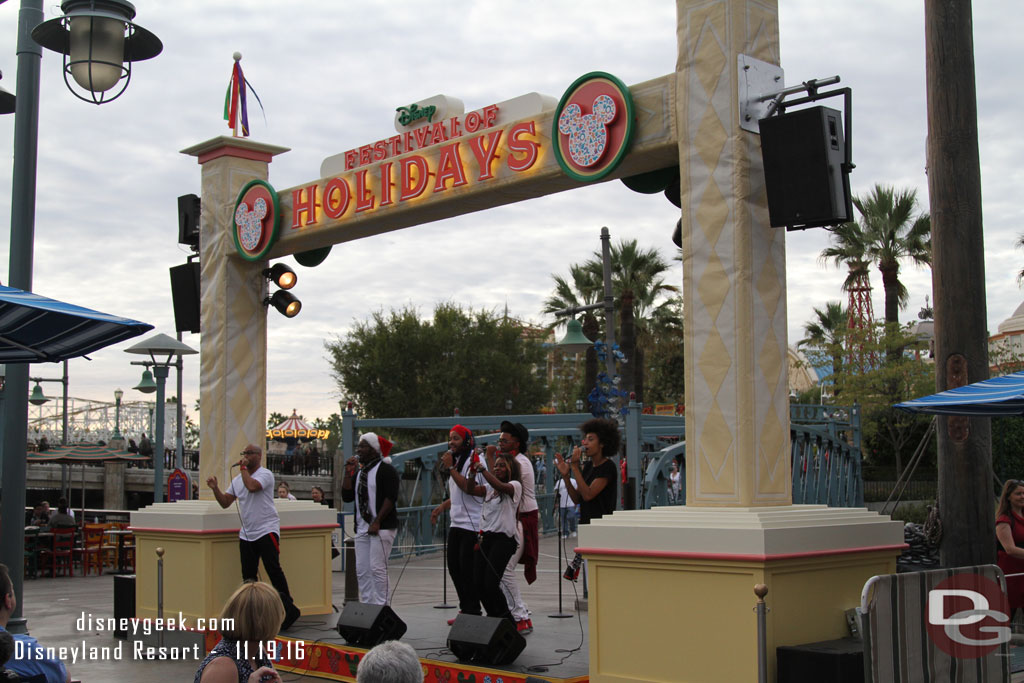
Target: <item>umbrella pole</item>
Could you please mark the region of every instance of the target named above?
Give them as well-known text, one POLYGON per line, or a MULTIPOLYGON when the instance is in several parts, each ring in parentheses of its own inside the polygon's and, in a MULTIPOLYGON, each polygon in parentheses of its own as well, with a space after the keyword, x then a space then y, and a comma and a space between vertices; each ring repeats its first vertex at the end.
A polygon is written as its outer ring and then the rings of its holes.
POLYGON ((81 520, 84 525, 85 518, 85 469, 86 465, 83 461, 82 467, 81 484, 82 484, 81 497, 81 520))

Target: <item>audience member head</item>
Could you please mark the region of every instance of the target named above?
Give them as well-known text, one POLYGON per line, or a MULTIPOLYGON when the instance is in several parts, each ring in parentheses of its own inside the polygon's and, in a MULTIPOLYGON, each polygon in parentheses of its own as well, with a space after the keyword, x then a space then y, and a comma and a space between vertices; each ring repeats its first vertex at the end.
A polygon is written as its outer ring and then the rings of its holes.
POLYGON ((286 482, 283 481, 278 484, 277 491, 277 497, 281 499, 288 499, 290 492, 290 485, 286 482))
POLYGON ((220 615, 221 620, 233 620, 234 628, 222 631, 225 638, 239 642, 247 642, 258 648, 258 643, 273 640, 278 633, 285 616, 285 610, 277 590, 268 584, 256 581, 244 583, 228 598, 220 615))
POLYGON ((423 668, 415 651, 411 646, 400 641, 391 640, 381 643, 374 647, 364 655, 358 666, 356 679, 356 683, 422 683, 424 679, 423 668))
POLYGON ((15 649, 14 641, 12 635, 6 631, 2 631, 0 634, 0 669, 13 657, 15 649))
POLYGON ((323 503, 324 499, 324 492, 322 488, 318 486, 313 486, 311 489, 311 497, 313 501, 319 503, 323 503))
POLYGON ((1005 483, 1000 497, 996 516, 1009 515, 1012 510, 1021 513, 1022 499, 1023 494, 1020 490, 1024 488, 1024 480, 1014 479, 1009 479, 1005 483))
POLYGON ((0 627, 6 628, 10 616, 14 611, 17 603, 13 588, 13 584, 6 565, 0 563, 0 627))

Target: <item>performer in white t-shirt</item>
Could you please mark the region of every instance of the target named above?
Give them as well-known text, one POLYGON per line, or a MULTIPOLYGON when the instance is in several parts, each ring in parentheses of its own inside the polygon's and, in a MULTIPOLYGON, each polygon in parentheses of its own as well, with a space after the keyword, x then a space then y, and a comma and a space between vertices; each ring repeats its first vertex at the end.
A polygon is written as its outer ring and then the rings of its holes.
POLYGON ((274 503, 274 475, 269 469, 261 467, 262 449, 250 443, 242 452, 239 463, 240 473, 234 477, 227 491, 221 491, 216 476, 209 477, 206 481, 222 508, 227 508, 237 500, 240 518, 239 545, 243 581, 258 581, 258 565, 261 558, 270 582, 280 595, 286 614, 281 630, 287 630, 301 614, 290 595, 286 578, 280 565, 280 519, 274 503))
MULTIPOLYGON (((447 564, 449 573, 458 595, 460 613, 481 615, 481 605, 473 578, 474 558, 474 549, 477 543, 480 526, 482 499, 464 491, 461 484, 469 476, 470 470, 480 459, 472 432, 462 425, 455 425, 450 431, 447 451, 441 456, 440 465, 441 472, 448 475, 448 497, 431 512, 431 525, 437 524, 442 513, 449 509, 451 522, 447 538, 447 564)), ((447 621, 451 626, 456 619, 452 618, 447 621)))
POLYGON ((499 454, 495 457, 491 451, 488 455, 488 464, 478 463, 471 469, 469 477, 460 481, 459 485, 468 493, 483 497, 480 544, 475 552, 474 579, 481 602, 488 616, 512 619, 508 602, 500 585, 502 575, 517 547, 516 537, 517 515, 523 489, 519 479, 518 464, 511 454, 499 454), (482 475, 485 483, 477 484, 477 475, 482 475))

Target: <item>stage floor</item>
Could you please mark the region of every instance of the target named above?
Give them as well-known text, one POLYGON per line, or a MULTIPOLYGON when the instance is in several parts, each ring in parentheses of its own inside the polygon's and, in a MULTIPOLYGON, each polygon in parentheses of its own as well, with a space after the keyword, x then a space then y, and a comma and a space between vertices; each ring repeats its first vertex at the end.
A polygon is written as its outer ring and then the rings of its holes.
MULTIPOLYGON (((561 578, 561 568, 557 567, 557 539, 552 536, 541 539, 537 582, 527 586, 519 569, 520 588, 531 613, 534 631, 525 637, 526 647, 513 663, 503 667, 484 667, 460 664, 447 648, 448 620, 456 616, 458 608, 440 609, 434 608, 443 602, 443 578, 447 586, 448 603, 454 605, 458 600, 449 578, 443 573, 441 554, 392 561, 389 572, 392 588, 391 607, 408 628, 401 640, 411 645, 424 663, 427 682, 469 681, 499 683, 522 683, 529 675, 540 680, 577 683, 588 680, 589 661, 587 611, 576 611, 577 590, 582 599, 582 583, 573 584, 561 578), (559 583, 562 589, 563 619, 549 616, 559 613, 559 583)), ((339 613, 330 615, 301 617, 281 638, 283 642, 281 669, 293 673, 345 681, 354 680, 355 665, 365 650, 347 645, 335 627, 339 613)), ((344 604, 344 576, 336 572, 334 603, 340 611, 344 604)), ((564 552, 573 553, 576 538, 564 540, 564 552)))

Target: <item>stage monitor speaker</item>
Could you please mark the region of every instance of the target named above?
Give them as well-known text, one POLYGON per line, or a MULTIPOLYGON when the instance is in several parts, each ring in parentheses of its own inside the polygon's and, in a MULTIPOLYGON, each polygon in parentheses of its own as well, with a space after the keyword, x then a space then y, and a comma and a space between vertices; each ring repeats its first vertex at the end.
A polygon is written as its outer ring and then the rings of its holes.
POLYGON ((526 644, 525 638, 519 634, 514 623, 508 619, 463 614, 459 614, 448 634, 447 647, 460 661, 486 665, 505 665, 514 661, 524 649, 526 644))
POLYGON ((770 222, 773 227, 786 227, 790 230, 835 225, 853 220, 842 116, 838 110, 820 106, 795 111, 760 120, 759 126, 770 222))
POLYGON ((864 681, 864 668, 863 641, 857 638, 845 638, 836 640, 819 642, 801 645, 777 647, 777 683, 802 683, 808 681, 828 681, 834 683, 859 683, 864 681))
POLYGON ((196 194, 189 194, 178 197, 179 237, 179 244, 185 244, 195 247, 199 247, 201 211, 201 200, 196 194))
POLYGON ((349 644, 364 648, 370 648, 384 641, 401 639, 408 627, 389 606, 367 604, 354 601, 346 603, 339 619, 337 627, 339 633, 349 644))
POLYGON ((200 264, 196 260, 188 263, 170 268, 173 307, 177 332, 200 332, 200 264))

